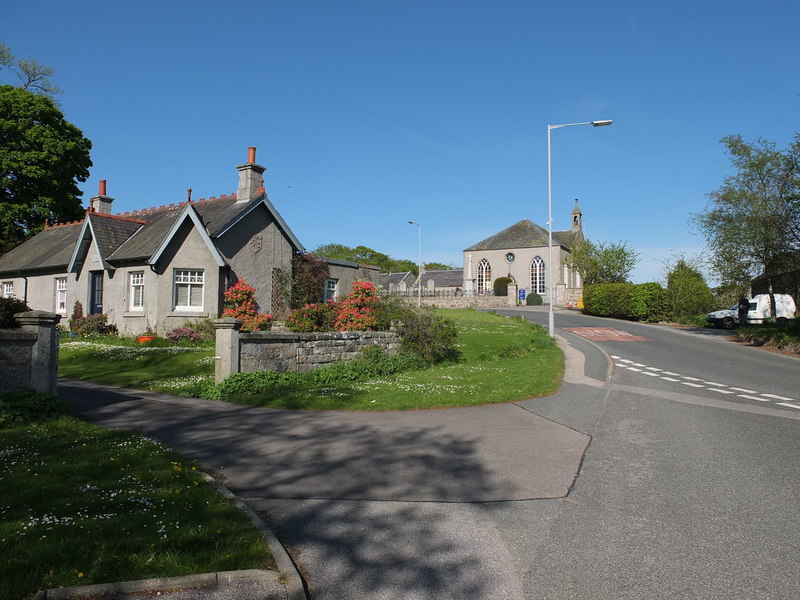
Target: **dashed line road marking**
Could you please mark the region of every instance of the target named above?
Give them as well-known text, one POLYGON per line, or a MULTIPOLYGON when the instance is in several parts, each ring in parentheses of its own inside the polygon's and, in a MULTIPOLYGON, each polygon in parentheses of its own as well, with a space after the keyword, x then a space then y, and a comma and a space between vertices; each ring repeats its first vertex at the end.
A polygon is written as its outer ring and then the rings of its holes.
POLYGON ((703 380, 699 378, 663 370, 614 355, 612 356, 615 366, 652 377, 656 377, 665 381, 677 383, 691 387, 704 389, 726 395, 737 394, 738 398, 760 402, 768 402, 779 400, 783 402, 776 402, 777 405, 800 410, 800 405, 792 404, 799 401, 794 398, 789 398, 773 394, 766 394, 750 389, 730 386, 717 382, 703 380))
POLYGON ((738 396, 746 399, 753 400, 761 402, 768 402, 771 400, 764 398, 746 394, 739 394, 738 396))
POLYGON ((776 395, 770 394, 761 394, 766 397, 777 400, 790 401, 794 401, 794 399, 776 395))

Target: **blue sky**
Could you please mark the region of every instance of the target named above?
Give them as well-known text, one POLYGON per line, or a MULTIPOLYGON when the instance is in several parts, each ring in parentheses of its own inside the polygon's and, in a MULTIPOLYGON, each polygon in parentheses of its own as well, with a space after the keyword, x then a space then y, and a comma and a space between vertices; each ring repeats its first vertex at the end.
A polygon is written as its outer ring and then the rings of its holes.
POLYGON ((639 0, 550 2, 538 1, 299 0, 240 3, 167 1, 155 2, 3 0, 0 37, 18 57, 33 57, 55 69, 64 114, 93 142, 91 178, 82 186, 85 201, 97 192, 99 179, 106 179, 117 212, 181 202, 191 186, 194 199, 236 192, 238 165, 246 161, 248 145, 258 147, 257 162, 267 167, 265 187, 273 203, 308 250, 325 243, 368 246, 397 258, 417 259, 418 230, 408 220, 421 223, 423 260, 462 266, 463 249, 525 218, 547 227, 547 125, 613 118, 612 127, 567 127, 552 132, 554 230, 568 229, 575 198, 583 209, 585 235, 596 242, 627 242, 642 258, 631 276, 635 282, 663 280, 663 262, 678 252, 699 256, 704 242, 689 226, 690 214, 703 211, 708 197, 732 171, 719 138, 736 133, 751 141, 763 136, 784 148, 798 129, 800 110, 800 4, 796 0, 651 2, 639 0))

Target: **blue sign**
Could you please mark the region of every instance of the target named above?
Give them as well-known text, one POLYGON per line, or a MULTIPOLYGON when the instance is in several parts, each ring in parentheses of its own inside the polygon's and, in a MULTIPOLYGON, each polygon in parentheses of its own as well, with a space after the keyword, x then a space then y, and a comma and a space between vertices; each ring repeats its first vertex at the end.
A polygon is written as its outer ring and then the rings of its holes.
POLYGON ((526 290, 523 288, 522 288, 518 290, 519 301, 520 300, 524 301, 526 298, 526 290))

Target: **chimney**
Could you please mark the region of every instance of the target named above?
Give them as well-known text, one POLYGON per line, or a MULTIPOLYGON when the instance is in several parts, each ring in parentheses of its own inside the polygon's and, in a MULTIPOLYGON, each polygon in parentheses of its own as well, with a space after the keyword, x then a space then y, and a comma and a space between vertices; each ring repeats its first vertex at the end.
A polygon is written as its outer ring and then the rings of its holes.
POLYGON ((256 157, 256 147, 248 147, 248 162, 237 167, 239 171, 239 184, 237 192, 237 203, 244 202, 249 202, 254 196, 258 194, 263 186, 263 175, 266 168, 255 163, 256 157))
POLYGON ((106 195, 106 180, 100 180, 98 195, 90 199, 90 207, 91 211, 101 214, 112 214, 112 203, 114 199, 106 195))

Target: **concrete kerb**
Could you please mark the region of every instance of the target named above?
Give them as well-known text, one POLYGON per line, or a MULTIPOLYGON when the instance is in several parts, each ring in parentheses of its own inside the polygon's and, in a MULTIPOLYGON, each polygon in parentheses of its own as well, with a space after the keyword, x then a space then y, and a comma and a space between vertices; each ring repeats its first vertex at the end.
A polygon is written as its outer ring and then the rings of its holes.
POLYGON ((287 600, 307 600, 302 580, 296 567, 281 543, 264 521, 248 506, 225 487, 204 473, 204 478, 218 493, 234 502, 239 510, 248 517, 264 538, 278 567, 279 572, 257 569, 219 572, 111 583, 59 588, 38 591, 32 600, 70 600, 76 598, 125 594, 208 587, 229 586, 245 583, 259 583, 272 584, 279 582, 285 586, 287 600))
POLYGON ((264 537, 276 562, 280 573, 285 583, 289 600, 307 600, 302 579, 294 563, 279 540, 263 520, 247 505, 224 486, 206 474, 203 474, 204 478, 223 496, 232 500, 241 511, 249 517, 251 521, 264 537))

